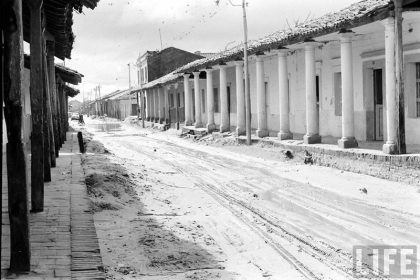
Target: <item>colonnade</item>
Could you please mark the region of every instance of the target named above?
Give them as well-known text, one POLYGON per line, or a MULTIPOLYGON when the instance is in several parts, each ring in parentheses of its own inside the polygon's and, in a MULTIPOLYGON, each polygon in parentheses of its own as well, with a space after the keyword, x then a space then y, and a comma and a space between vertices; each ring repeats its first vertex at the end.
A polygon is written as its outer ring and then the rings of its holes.
MULTIPOLYGON (((210 132, 216 129, 215 118, 214 89, 213 80, 215 72, 219 73, 220 113, 220 124, 218 128, 220 132, 230 131, 231 127, 228 104, 227 79, 227 67, 235 67, 236 99, 236 135, 245 135, 245 102, 243 61, 235 61, 192 72, 193 80, 190 73, 184 73, 185 126, 204 127, 210 132), (201 72, 206 72, 206 106, 207 124, 202 121, 202 98, 199 81, 201 72), (194 104, 192 104, 192 85, 194 89, 194 104), (195 113, 193 117, 193 106, 195 113)), ((341 66, 342 100, 342 135, 338 142, 338 146, 342 148, 358 147, 358 143, 355 137, 354 120, 354 93, 352 41, 355 34, 350 30, 343 30, 338 34, 340 42, 341 66)), ((315 52, 319 43, 312 40, 304 41, 305 83, 305 105, 306 111, 304 143, 309 144, 321 143, 321 138, 319 131, 319 111, 317 103, 315 52)), ((387 153, 394 153, 397 138, 395 82, 391 77, 395 76, 394 55, 394 19, 390 18, 383 21, 385 28, 386 94, 387 135, 383 150, 387 153)), ((285 47, 281 47, 267 55, 277 55, 278 75, 279 119, 278 135, 279 140, 292 139, 293 135, 290 130, 289 107, 289 82, 287 61, 290 50, 285 47)), ((256 136, 265 137, 269 135, 267 120, 264 63, 265 55, 255 55, 255 82, 257 106, 257 119, 256 136)), ((160 122, 164 121, 163 103, 161 95, 165 92, 164 87, 147 90, 147 119, 151 121, 160 122)))

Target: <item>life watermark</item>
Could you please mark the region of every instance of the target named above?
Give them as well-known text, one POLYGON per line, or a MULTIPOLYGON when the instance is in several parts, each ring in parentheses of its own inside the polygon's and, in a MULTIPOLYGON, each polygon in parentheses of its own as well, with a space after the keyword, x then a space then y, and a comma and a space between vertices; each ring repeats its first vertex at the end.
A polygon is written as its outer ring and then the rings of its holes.
POLYGON ((353 272, 355 278, 370 278, 383 277, 391 279, 405 278, 408 279, 417 279, 418 269, 417 246, 408 245, 402 246, 378 245, 371 245, 369 246, 353 246, 353 272))

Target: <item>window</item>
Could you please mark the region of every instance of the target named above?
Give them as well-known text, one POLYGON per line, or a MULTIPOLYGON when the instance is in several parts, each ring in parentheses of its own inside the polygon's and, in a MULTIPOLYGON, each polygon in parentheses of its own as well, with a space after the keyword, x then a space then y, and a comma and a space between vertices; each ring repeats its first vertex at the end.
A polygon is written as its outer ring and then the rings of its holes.
POLYGON ((203 88, 201 93, 202 107, 202 113, 205 113, 206 111, 206 100, 205 91, 203 88))
POLYGON ((317 103, 319 103, 320 93, 320 79, 319 75, 316 75, 316 99, 317 103))
POLYGON ((341 72, 337 72, 335 73, 334 74, 334 86, 335 106, 335 115, 338 116, 342 116, 342 89, 341 72))
POLYGON ((227 89, 228 105, 228 110, 229 114, 231 111, 231 107, 230 109, 231 103, 231 95, 230 86, 228 86, 227 89))
POLYGON ((416 117, 420 118, 420 63, 416 63, 416 117))
POLYGON ((214 88, 213 90, 214 100, 214 111, 215 113, 219 113, 219 99, 218 88, 214 88))
POLYGON ((174 95, 172 94, 170 94, 170 106, 171 108, 174 107, 174 95))

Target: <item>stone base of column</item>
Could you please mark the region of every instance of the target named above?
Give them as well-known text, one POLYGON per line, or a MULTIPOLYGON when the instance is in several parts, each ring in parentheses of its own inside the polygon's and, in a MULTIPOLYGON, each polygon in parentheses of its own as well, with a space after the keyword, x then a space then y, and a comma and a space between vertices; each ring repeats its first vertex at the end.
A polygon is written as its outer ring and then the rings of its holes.
POLYGON ((150 117, 146 117, 146 121, 150 121, 151 118, 150 117))
POLYGON ((191 123, 193 122, 189 121, 186 120, 184 124, 184 126, 190 126, 193 124, 191 123))
POLYGON ((159 123, 162 124, 164 123, 164 119, 162 117, 160 120, 159 118, 159 123))
POLYGON ((397 154, 397 146, 396 144, 391 142, 388 142, 384 144, 382 149, 384 153, 389 154, 397 154))
POLYGON ((225 125, 225 126, 220 125, 219 133, 220 131, 221 133, 230 131, 230 127, 225 125))
POLYGON ((339 148, 344 149, 349 148, 353 148, 358 147, 358 143, 357 141, 354 137, 348 138, 350 137, 344 137, 338 140, 338 144, 339 148))
POLYGON ((239 136, 244 135, 246 134, 246 130, 243 128, 237 127, 236 130, 236 135, 239 136))
POLYGON ((317 134, 313 135, 304 135, 303 140, 305 145, 306 144, 314 144, 321 143, 321 136, 317 134))
POLYGON ((216 131, 216 126, 213 122, 213 124, 208 124, 206 125, 207 133, 210 133, 214 131, 215 129, 216 131))
POLYGON ((256 132, 256 136, 261 138, 266 137, 270 134, 269 133, 268 130, 266 130, 258 129, 256 132))
POLYGON ((196 122, 194 125, 195 128, 202 128, 203 126, 203 124, 201 123, 196 122))
POLYGON ((278 135, 277 134, 279 140, 284 140, 293 139, 293 134, 289 132, 279 132, 278 135))

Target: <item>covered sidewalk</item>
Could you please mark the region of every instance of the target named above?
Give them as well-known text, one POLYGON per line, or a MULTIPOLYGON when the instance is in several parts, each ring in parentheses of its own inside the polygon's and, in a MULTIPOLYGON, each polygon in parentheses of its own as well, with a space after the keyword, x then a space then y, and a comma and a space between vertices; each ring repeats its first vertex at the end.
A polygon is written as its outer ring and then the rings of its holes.
MULTIPOLYGON (((29 233, 31 256, 31 271, 27 274, 16 275, 7 273, 10 263, 10 229, 8 209, 7 174, 5 160, 5 155, 3 155, 2 174, 3 179, 2 188, 2 224, 1 257, 1 279, 30 279, 105 279, 99 247, 89 201, 84 180, 84 172, 81 165, 81 157, 75 132, 68 132, 66 141, 61 149, 56 168, 51 169, 53 181, 45 184, 45 201, 44 212, 29 213, 29 233)), ((28 163, 27 170, 27 179, 31 178, 30 173, 31 168, 28 163)), ((28 198, 30 198, 30 188, 28 188, 28 198)))

